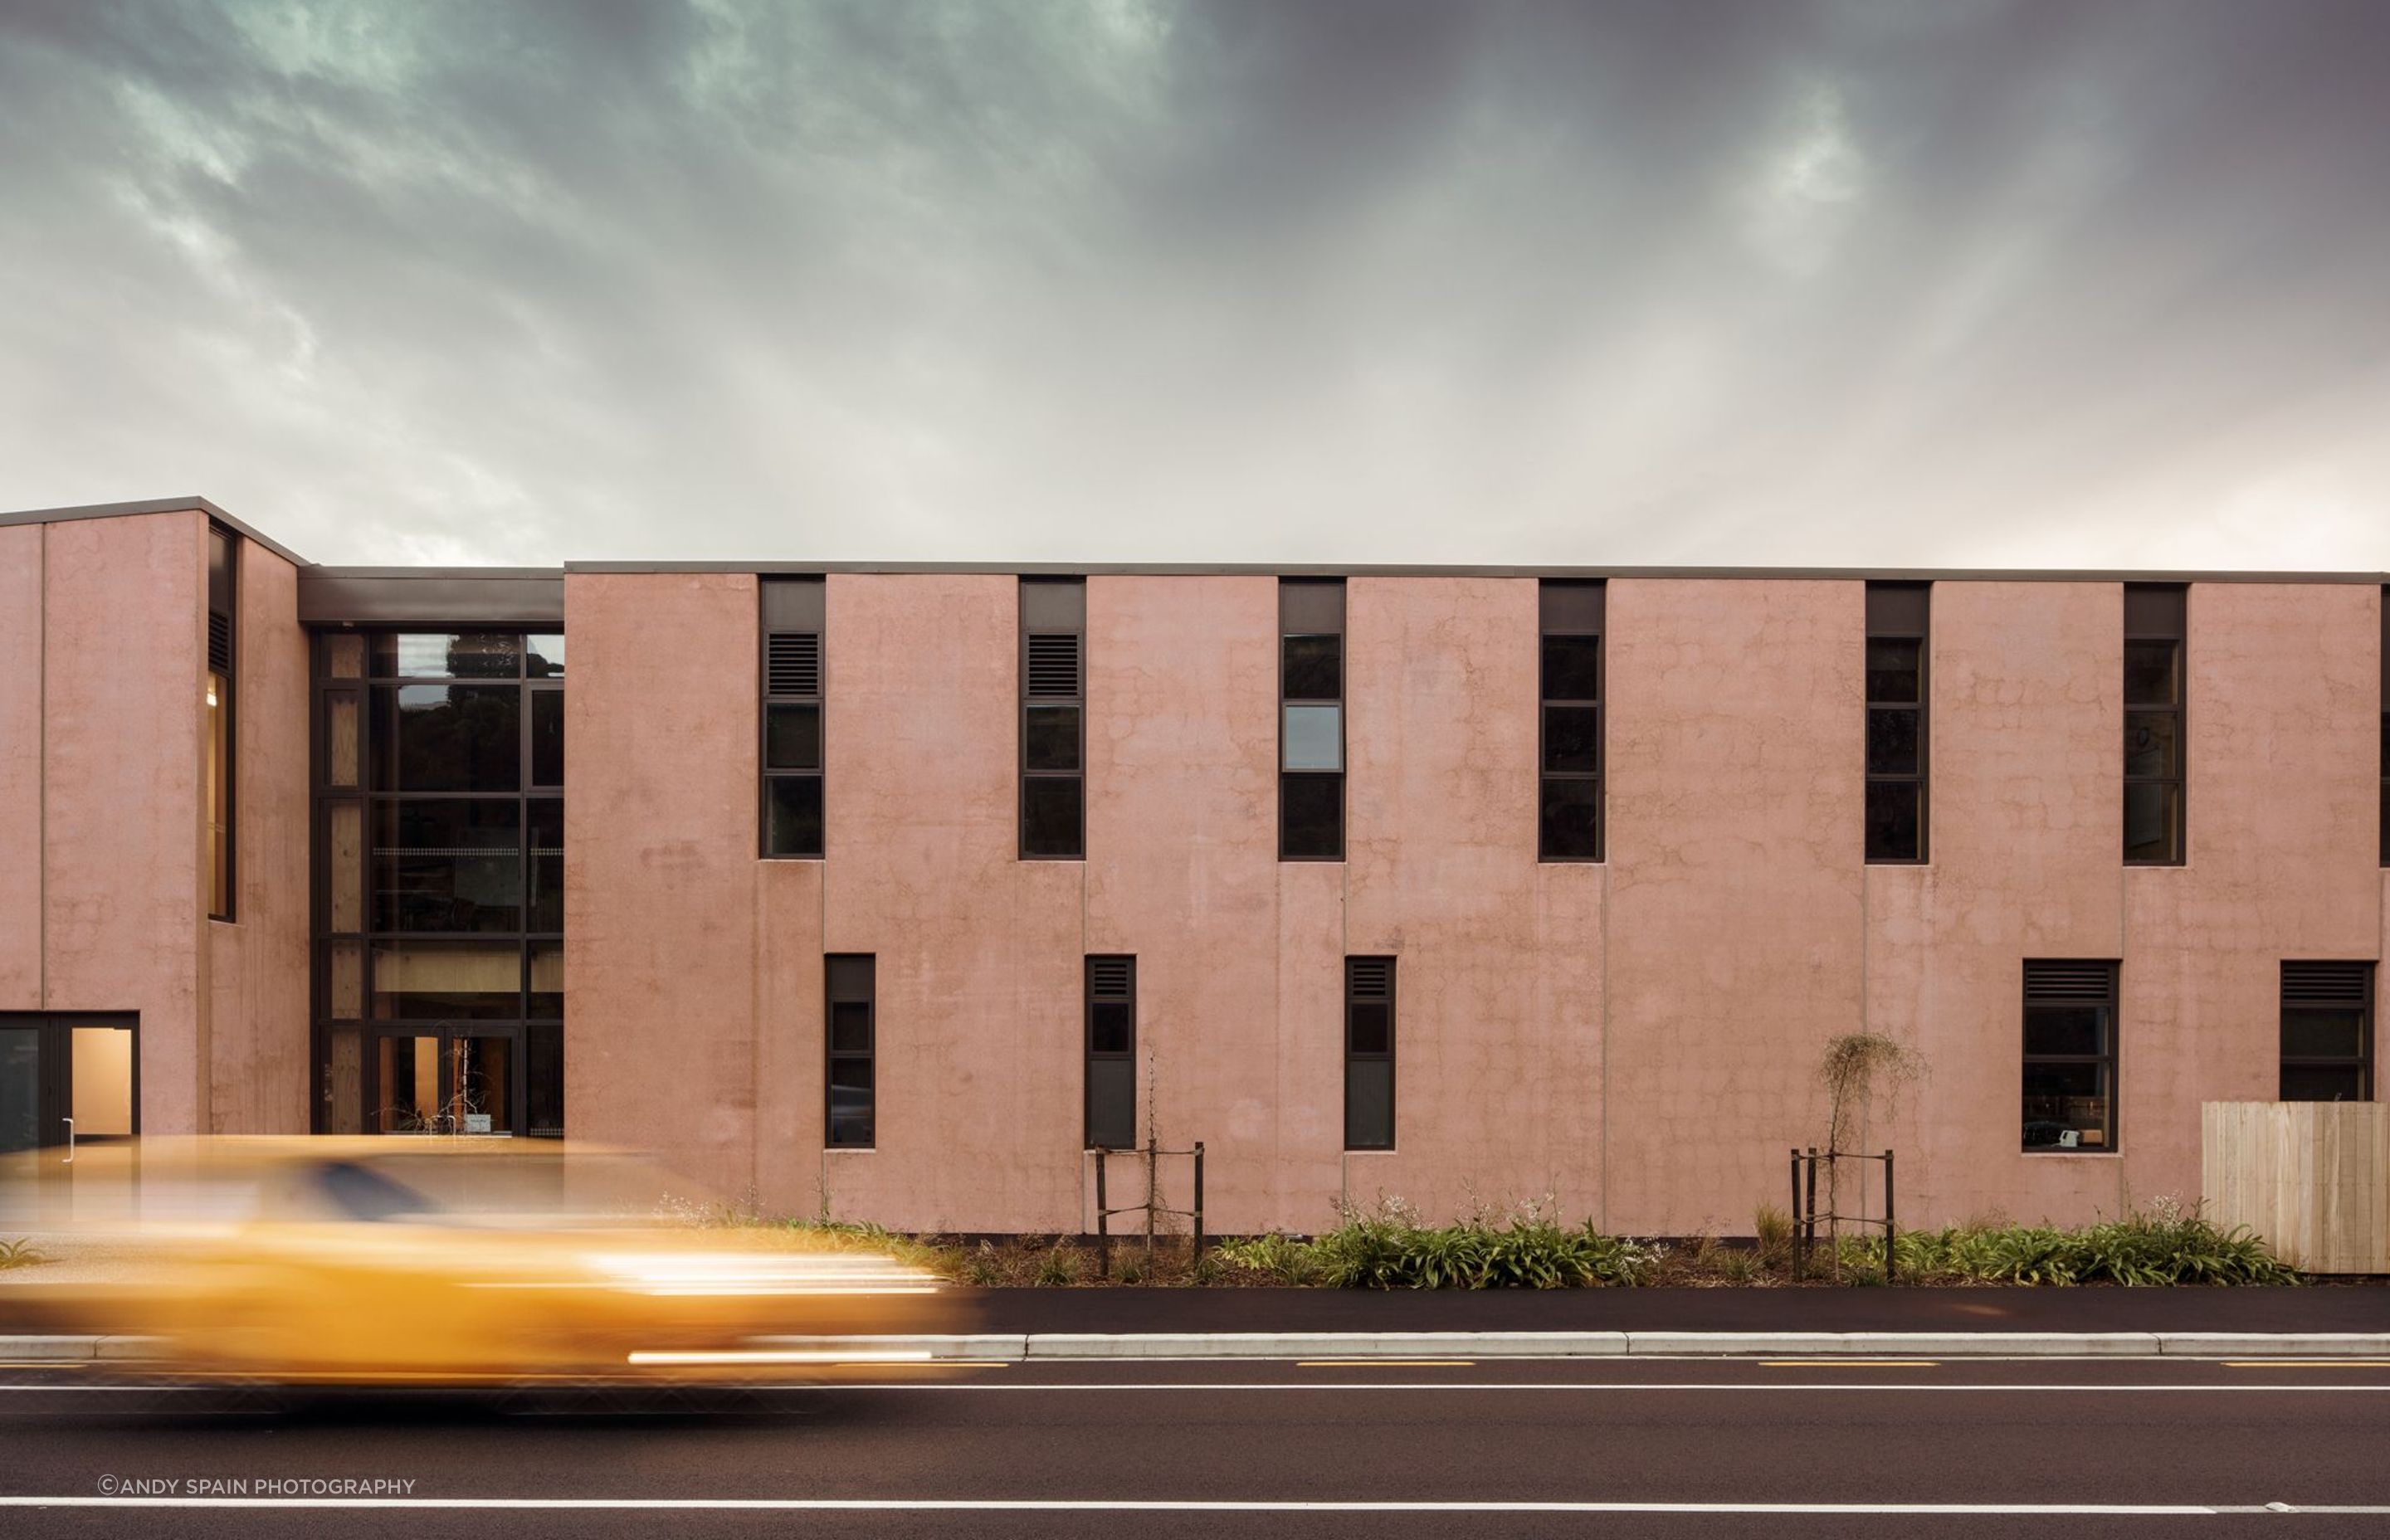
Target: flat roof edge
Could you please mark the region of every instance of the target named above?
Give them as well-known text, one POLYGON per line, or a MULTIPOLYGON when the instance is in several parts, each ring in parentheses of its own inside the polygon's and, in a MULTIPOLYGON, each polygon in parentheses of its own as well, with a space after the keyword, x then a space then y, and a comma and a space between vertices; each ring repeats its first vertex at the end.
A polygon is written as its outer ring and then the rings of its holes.
POLYGON ((201 496, 186 496, 25 510, 0 513, 0 527, 71 522, 79 520, 188 511, 199 511, 303 570, 315 564, 201 496))
POLYGON ((565 574, 667 574, 753 573, 765 576, 826 574, 958 575, 1339 576, 1824 581, 2234 583, 2390 584, 2390 571, 2161 571, 2098 570, 1430 564, 1036 562, 838 561, 566 561, 565 574))

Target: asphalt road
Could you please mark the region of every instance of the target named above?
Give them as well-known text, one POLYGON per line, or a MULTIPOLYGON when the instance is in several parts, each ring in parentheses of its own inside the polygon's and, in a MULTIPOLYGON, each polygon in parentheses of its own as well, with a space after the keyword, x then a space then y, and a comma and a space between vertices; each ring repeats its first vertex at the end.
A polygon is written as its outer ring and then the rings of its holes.
POLYGON ((2342 1535, 2390 1534, 2390 1365, 2057 1361, 1895 1365, 1615 1360, 1510 1363, 1009 1365, 955 1383, 775 1391, 729 1410, 687 1411, 546 1395, 527 1402, 420 1396, 304 1401, 97 1386, 63 1370, 0 1369, 0 1534, 634 1536, 654 1534, 990 1536, 1444 1535, 2342 1535), (410 1482, 399 1506, 329 1508, 258 1489, 269 1482, 410 1482), (229 1507, 193 1502, 193 1481, 251 1483, 229 1507), (126 1482, 170 1482, 152 1506, 126 1502, 126 1482), (2373 1510, 2282 1513, 2267 1504, 2373 1510))

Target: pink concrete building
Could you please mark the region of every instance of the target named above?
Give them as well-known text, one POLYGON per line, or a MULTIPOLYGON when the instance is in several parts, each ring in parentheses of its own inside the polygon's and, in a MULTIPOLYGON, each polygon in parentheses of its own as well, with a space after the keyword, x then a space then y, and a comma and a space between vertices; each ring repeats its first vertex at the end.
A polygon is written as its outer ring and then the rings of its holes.
POLYGON ((2384 574, 961 568, 583 563, 547 571, 317 568, 198 499, 0 516, 0 1145, 198 1130, 552 1136, 649 1145, 763 1207, 944 1230, 1061 1232, 1092 1227, 1092 1145, 1205 1143, 1210 1229, 1318 1229, 1340 1203, 1398 1195, 1432 1217, 1536 1200, 1629 1233, 1747 1232, 1755 1204, 1784 1200, 1786 1149, 1824 1136, 1816 1063, 1829 1039, 1868 1030, 1912 1046, 1923 1073, 1870 1110, 1865 1145, 1899 1150, 1904 1219, 2086 1217, 2197 1188, 2203 1100, 2372 1097, 2385 916, 2384 574))

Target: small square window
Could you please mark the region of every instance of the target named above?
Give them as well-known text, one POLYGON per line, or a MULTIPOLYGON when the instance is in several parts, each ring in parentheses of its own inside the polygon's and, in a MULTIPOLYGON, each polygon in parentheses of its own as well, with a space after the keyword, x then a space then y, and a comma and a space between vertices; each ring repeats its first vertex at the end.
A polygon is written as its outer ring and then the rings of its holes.
POLYGON ((1343 859, 1343 777, 1335 775, 1293 774, 1281 776, 1280 851, 1281 859, 1343 859))
POLYGON ((1074 776, 1031 776, 1022 781, 1022 851, 1026 856, 1070 859, 1084 856, 1084 813, 1081 779, 1074 776))
POLYGON ((1548 772, 1594 772, 1600 768, 1600 708, 1591 706, 1548 706, 1544 709, 1544 769, 1548 772))
POLYGON ((819 857, 823 852, 823 797, 821 777, 811 775, 771 776, 766 782, 768 802, 765 854, 773 856, 819 857))
POLYGON ((1541 784, 1540 848, 1542 858, 1548 860, 1594 860, 1599 858, 1599 783, 1589 779, 1546 780, 1541 784))
POLYGON ((1880 781, 1865 785, 1866 852, 1869 859, 1878 861, 1916 861, 1919 857, 1922 785, 1915 781, 1880 781))
POLYGON ((1334 635, 1289 635, 1283 638, 1282 698, 1288 700, 1334 700, 1342 697, 1342 637, 1334 635))
POLYGON ((1283 707, 1283 770, 1333 772, 1343 769, 1342 708, 1338 705, 1290 705, 1283 707))
POLYGON ((1542 699, 1548 700, 1598 700, 1600 697, 1600 637, 1591 635, 1547 635, 1542 638, 1542 699))
POLYGON ((1866 689, 1868 701, 1879 703, 1908 703, 1921 701, 1922 642, 1918 639, 1871 636, 1867 639, 1866 689))
POLYGON ((1082 708, 1078 705, 1028 704, 1024 710, 1024 768, 1033 771, 1075 771, 1080 768, 1082 708))
POLYGON ((765 764, 767 769, 817 770, 821 768, 821 707, 816 703, 766 705, 765 764))

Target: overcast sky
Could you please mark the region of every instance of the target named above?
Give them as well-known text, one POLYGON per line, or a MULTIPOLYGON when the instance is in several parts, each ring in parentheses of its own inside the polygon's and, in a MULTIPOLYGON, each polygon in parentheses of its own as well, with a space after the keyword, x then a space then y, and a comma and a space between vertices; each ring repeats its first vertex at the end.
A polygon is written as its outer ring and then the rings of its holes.
POLYGON ((353 563, 749 558, 2390 568, 2390 3, 1778 0, 1640 5, 979 3, 161 4, 0 0, 0 509, 202 494, 315 560, 353 563))

